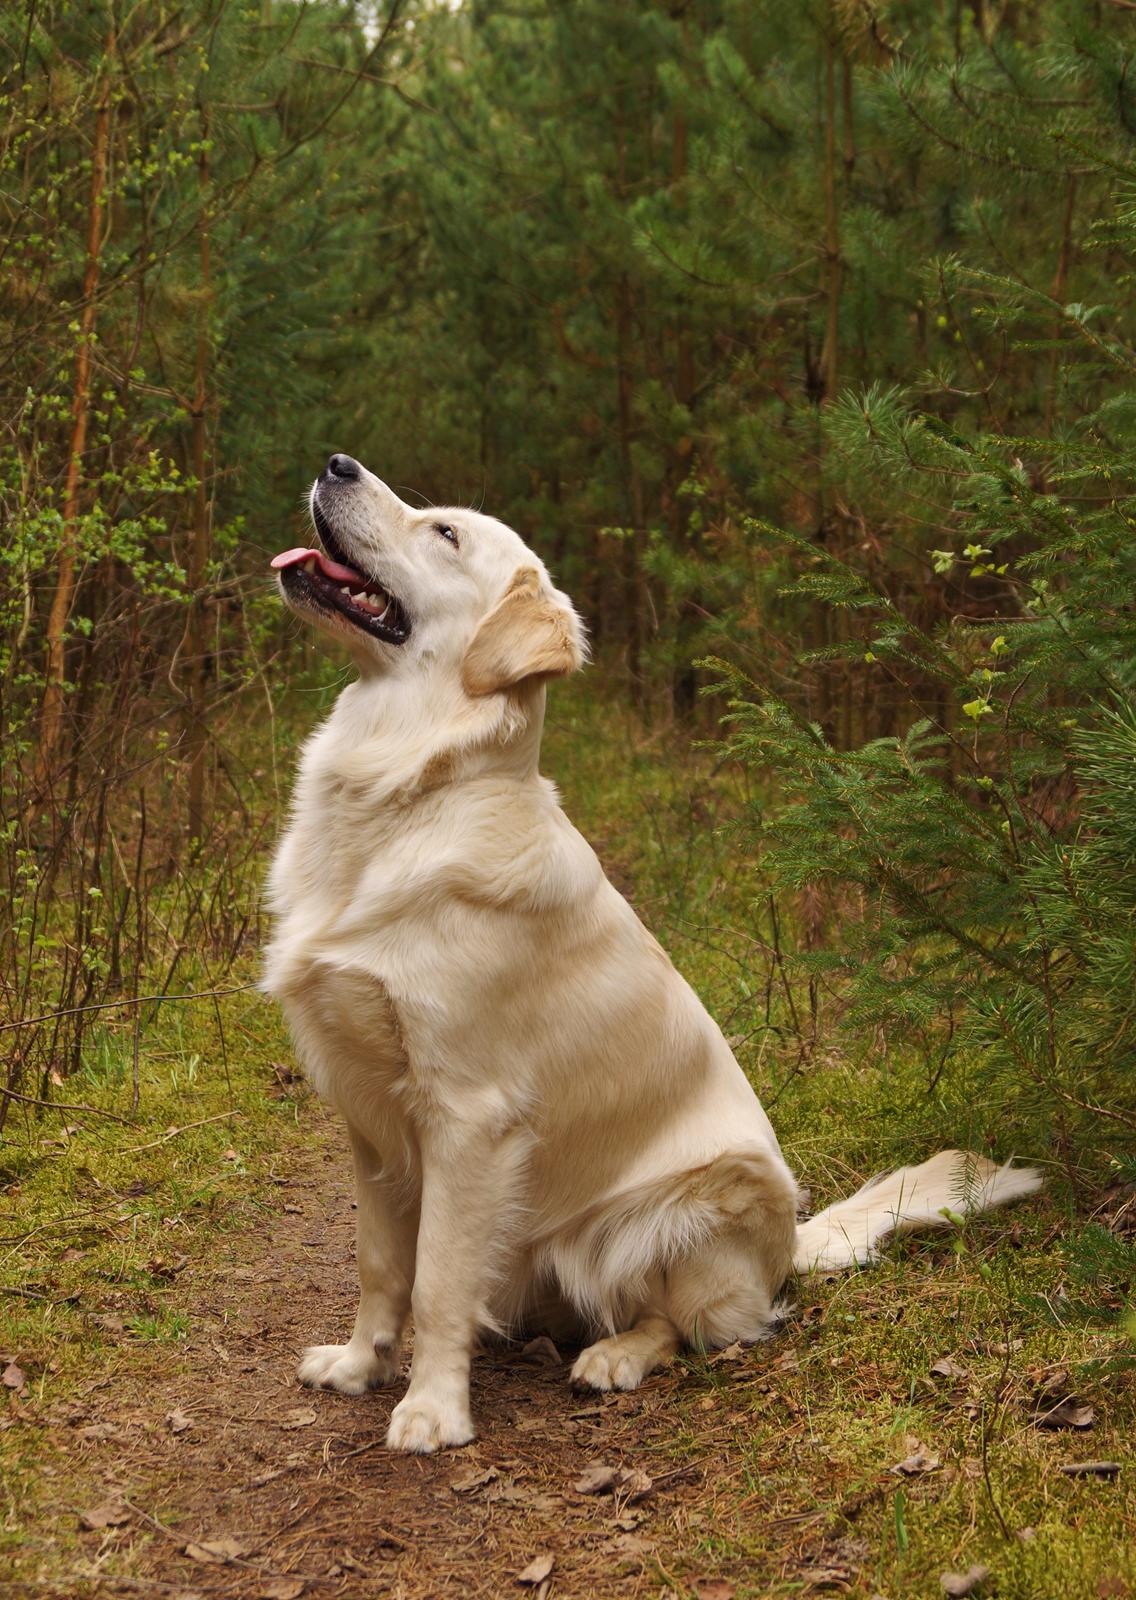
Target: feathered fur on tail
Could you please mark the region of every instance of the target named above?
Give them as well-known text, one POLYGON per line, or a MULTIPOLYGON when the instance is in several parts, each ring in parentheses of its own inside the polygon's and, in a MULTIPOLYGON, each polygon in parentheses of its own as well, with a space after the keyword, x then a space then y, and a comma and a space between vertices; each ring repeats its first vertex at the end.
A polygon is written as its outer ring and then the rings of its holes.
POLYGON ((982 1156, 950 1149, 920 1164, 874 1178, 853 1195, 835 1204, 798 1226, 794 1268, 799 1272, 839 1270, 873 1260, 880 1240, 890 1234, 952 1225, 943 1214, 944 1207, 963 1215, 986 1211, 1037 1191, 1045 1180, 1037 1168, 1015 1168, 1009 1163, 1000 1167, 982 1156))

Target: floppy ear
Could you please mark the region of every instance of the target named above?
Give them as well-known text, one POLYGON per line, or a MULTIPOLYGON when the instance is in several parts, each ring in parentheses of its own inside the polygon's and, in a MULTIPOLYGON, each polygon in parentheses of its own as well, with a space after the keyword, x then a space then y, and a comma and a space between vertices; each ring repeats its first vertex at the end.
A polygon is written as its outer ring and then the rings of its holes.
POLYGON ((519 569, 504 597, 481 623, 466 652, 462 666, 462 686, 473 697, 502 691, 527 679, 567 675, 581 666, 584 656, 579 619, 567 602, 541 590, 539 573, 533 567, 519 569))

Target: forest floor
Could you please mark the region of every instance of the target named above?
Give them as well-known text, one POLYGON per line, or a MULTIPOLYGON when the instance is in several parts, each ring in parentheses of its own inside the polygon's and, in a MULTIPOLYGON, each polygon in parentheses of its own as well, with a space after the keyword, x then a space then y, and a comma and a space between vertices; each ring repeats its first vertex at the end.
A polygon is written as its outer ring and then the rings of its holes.
MULTIPOLYGON (((1106 1161, 1012 1212, 976 1220, 954 1237, 903 1241, 872 1271, 798 1283, 784 1329, 769 1344, 681 1360, 628 1397, 574 1395, 566 1379, 572 1352, 543 1344, 483 1352, 474 1366, 475 1443, 427 1460, 388 1455, 380 1442, 398 1389, 352 1400, 298 1388, 293 1373, 303 1345, 344 1336, 354 1308, 350 1174, 338 1128, 293 1074, 276 1010, 252 990, 211 1006, 163 1006, 142 1040, 141 1115, 124 1127, 133 1051, 130 1024, 108 1021, 83 1071, 58 1090, 72 1109, 11 1119, 0 1152, 0 1597, 232 1596, 236 1600, 537 1595, 538 1600, 673 1596, 723 1600, 829 1592, 864 1596, 1122 1597, 1136 1593, 1136 1415, 1131 1348, 1117 1320, 1128 1291, 1136 1196, 1108 1183, 1106 1161)), ((1047 1157, 1036 1129, 993 1127, 966 1081, 931 1092, 917 1054, 859 1060, 833 1038, 801 1060, 762 1044, 755 932, 746 919, 751 890, 719 828, 739 806, 739 788, 708 789, 705 762, 572 699, 550 741, 551 766, 601 856, 730 1031, 817 1205, 875 1170, 953 1142, 1047 1157)))

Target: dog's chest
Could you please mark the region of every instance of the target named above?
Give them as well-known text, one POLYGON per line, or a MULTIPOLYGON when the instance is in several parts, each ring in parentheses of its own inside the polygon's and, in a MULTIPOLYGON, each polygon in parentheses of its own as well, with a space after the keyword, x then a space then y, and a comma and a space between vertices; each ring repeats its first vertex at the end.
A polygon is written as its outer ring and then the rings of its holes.
POLYGON ((307 1071, 319 1093, 345 1111, 350 1107, 353 1121, 358 1121, 357 1109, 362 1103, 374 1109, 398 1096, 405 1085, 409 1058, 398 1013, 384 985, 369 974, 313 962, 299 983, 283 1001, 307 1071))

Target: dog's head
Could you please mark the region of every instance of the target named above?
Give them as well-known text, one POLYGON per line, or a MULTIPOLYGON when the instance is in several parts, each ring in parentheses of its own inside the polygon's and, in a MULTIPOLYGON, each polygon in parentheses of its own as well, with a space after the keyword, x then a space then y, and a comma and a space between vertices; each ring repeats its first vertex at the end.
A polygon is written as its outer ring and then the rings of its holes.
POLYGON ((334 454, 311 489, 309 504, 322 549, 297 548, 280 554, 272 561, 285 602, 344 641, 365 674, 421 671, 427 664, 453 670, 471 697, 497 693, 574 671, 584 660, 583 626, 566 596, 555 589, 544 566, 514 531, 492 517, 459 508, 413 509, 350 456, 334 454))

